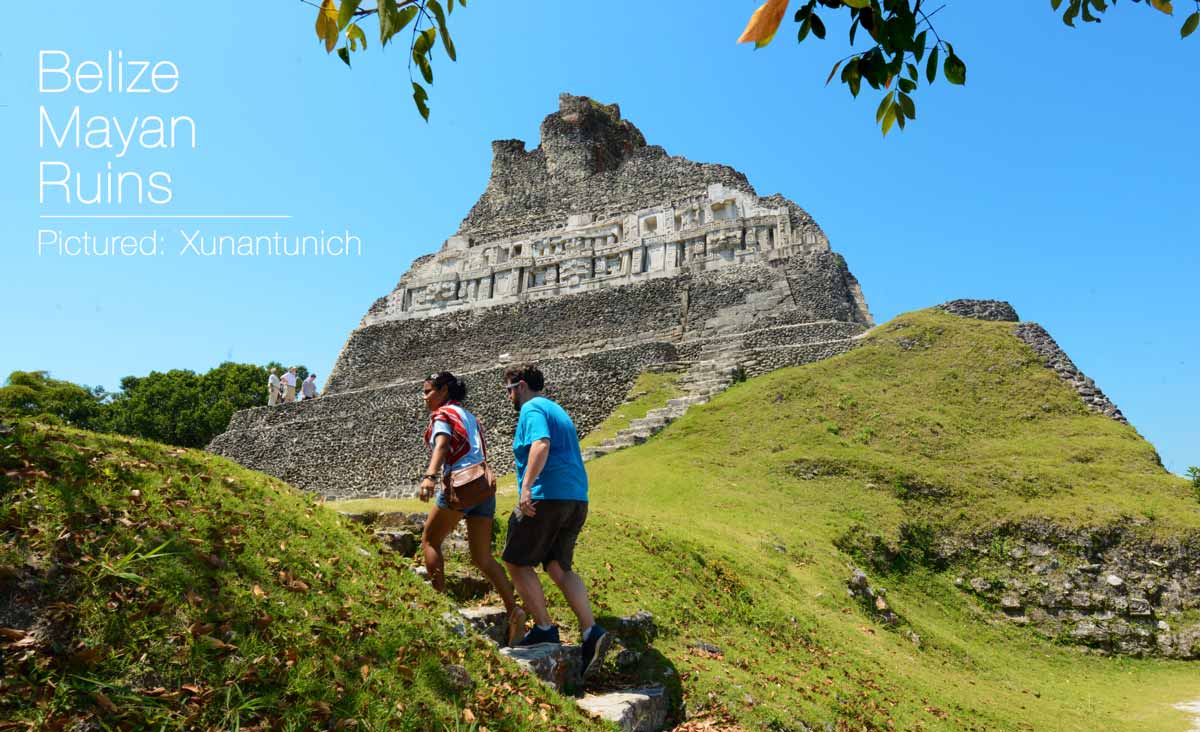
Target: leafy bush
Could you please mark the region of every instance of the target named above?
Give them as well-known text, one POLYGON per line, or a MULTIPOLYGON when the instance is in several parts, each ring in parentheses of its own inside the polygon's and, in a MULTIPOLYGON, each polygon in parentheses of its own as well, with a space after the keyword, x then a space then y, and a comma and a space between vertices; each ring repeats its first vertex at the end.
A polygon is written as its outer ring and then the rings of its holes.
MULTIPOLYGON (((13 372, 0 390, 0 417, 35 417, 42 420, 103 432, 114 432, 184 447, 202 447, 226 429, 234 411, 267 404, 268 368, 275 367, 281 374, 285 369, 276 361, 264 366, 227 362, 201 375, 188 370, 154 371, 145 376, 126 376, 121 380, 119 393, 108 393, 101 387, 92 388, 50 378, 47 371, 13 372)), ((299 381, 307 375, 307 369, 301 366, 297 368, 299 381)))
POLYGON ((91 389, 63 380, 52 379, 47 371, 13 371, 0 391, 0 417, 15 417, 30 416, 86 429, 95 429, 106 395, 102 388, 91 389))

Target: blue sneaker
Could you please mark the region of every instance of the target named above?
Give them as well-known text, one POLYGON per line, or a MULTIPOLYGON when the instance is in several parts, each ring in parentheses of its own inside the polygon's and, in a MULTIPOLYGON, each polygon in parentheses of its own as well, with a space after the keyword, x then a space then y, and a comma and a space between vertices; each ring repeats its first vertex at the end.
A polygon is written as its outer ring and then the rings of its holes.
POLYGON ((596 671, 601 667, 604 658, 611 646, 613 640, 612 635, 596 623, 591 630, 587 638, 583 640, 581 649, 582 663, 582 676, 586 677, 596 671))
POLYGON ((546 643, 560 644, 559 627, 553 626, 547 630, 543 630, 534 625, 523 637, 514 644, 514 646, 527 646, 546 643))

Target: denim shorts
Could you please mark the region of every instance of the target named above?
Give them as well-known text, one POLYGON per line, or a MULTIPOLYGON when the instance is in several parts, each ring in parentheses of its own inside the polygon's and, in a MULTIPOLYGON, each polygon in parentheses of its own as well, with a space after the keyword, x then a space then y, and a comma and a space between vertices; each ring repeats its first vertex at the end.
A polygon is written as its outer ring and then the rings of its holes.
MULTIPOLYGON (((488 499, 477 504, 463 511, 463 515, 468 518, 494 518, 496 510, 496 498, 494 494, 488 499)), ((436 505, 443 510, 453 510, 446 501, 443 488, 436 493, 436 505)))

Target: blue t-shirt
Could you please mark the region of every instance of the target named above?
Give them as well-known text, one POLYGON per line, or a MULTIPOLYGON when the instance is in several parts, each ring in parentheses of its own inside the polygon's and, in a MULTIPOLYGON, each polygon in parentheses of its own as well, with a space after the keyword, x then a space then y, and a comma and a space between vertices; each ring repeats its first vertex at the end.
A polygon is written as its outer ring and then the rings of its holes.
POLYGON ((519 497, 531 445, 541 439, 550 438, 550 450, 544 467, 531 489, 532 499, 588 501, 588 481, 581 454, 576 428, 567 413, 557 403, 544 397, 535 397, 522 405, 513 443, 519 497))

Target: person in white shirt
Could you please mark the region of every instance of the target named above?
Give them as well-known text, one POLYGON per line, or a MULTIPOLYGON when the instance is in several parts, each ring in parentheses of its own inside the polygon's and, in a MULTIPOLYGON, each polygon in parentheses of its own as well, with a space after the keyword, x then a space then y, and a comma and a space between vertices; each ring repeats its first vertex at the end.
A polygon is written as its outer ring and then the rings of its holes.
POLYGON ((287 371, 282 378, 284 389, 283 401, 288 404, 296 401, 296 384, 297 378, 296 367, 292 367, 287 371))
POLYGON ((301 389, 302 398, 306 400, 316 398, 317 396, 317 390, 315 384, 316 376, 315 374, 311 374, 302 382, 301 389))
POLYGON ((268 388, 268 406, 276 406, 279 401, 281 380, 276 374, 276 370, 273 366, 269 371, 268 388))

